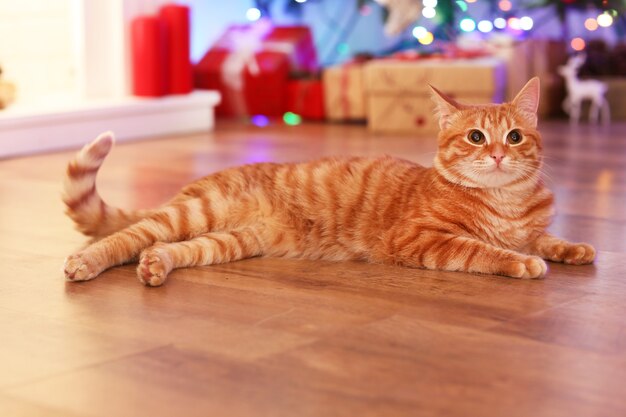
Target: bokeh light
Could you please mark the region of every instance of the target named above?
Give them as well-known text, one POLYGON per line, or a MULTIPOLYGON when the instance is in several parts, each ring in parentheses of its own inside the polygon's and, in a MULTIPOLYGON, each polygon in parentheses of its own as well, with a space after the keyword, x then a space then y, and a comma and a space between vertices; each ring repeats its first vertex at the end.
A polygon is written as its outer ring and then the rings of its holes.
POLYGON ((585 20, 584 25, 586 29, 590 31, 594 31, 598 29, 598 23, 596 19, 592 18, 589 18, 585 20))
POLYGON ((418 39, 424 36, 428 31, 425 27, 421 26, 415 26, 412 31, 412 35, 417 39, 418 39))
POLYGON ((597 21, 598 25, 604 27, 608 27, 612 25, 613 21, 613 17, 608 13, 602 13, 604 14, 600 14, 597 18, 597 21))
POLYGON ((508 19, 507 23, 509 27, 510 28, 514 30, 521 30, 520 19, 515 17, 512 17, 508 19))
POLYGON ((506 26, 506 21, 504 18, 500 17, 495 19, 494 20, 494 26, 499 29, 504 29, 506 26))
POLYGON ((470 32, 474 30, 476 28, 476 24, 473 19, 469 18, 465 18, 461 20, 459 25, 461 29, 462 30, 466 32, 470 32))
POLYGON ((345 55, 343 56, 350 54, 350 46, 349 44, 344 42, 345 43, 341 43, 337 46, 337 50, 340 55, 345 55))
POLYGON ((534 24, 533 19, 528 16, 524 16, 520 18, 520 28, 523 30, 527 31, 531 30, 534 24))
POLYGON ((512 7, 512 3, 508 0, 500 0, 498 4, 498 7, 503 11, 510 11, 512 7))
POLYGON ((424 7, 422 11, 422 15, 426 18, 430 19, 436 16, 436 10, 432 7, 424 7))
POLYGON ((492 31, 494 26, 492 22, 488 20, 483 20, 478 23, 477 27, 480 32, 487 33, 492 31))
POLYGON ((438 2, 437 0, 423 0, 423 6, 425 7, 429 7, 433 8, 437 6, 438 2))
POLYGON ((264 127, 268 125, 269 125, 269 119, 267 116, 263 115, 253 115, 251 119, 252 124, 259 127, 264 127))
POLYGON ((246 12, 246 18, 250 21, 257 21, 261 16, 261 11, 257 8, 249 8, 246 12))
POLYGON ((573 50, 574 49, 576 51, 582 51, 585 47, 585 42, 582 38, 578 37, 572 39, 570 44, 573 50))
POLYGON ((474 3, 478 0, 466 0, 467 3, 474 3))
POLYGON ((419 38, 418 39, 419 43, 424 44, 422 45, 427 45, 431 44, 434 40, 434 35, 430 32, 426 32, 424 35, 419 38))
POLYGON ((464 12, 466 12, 468 9, 467 3, 465 1, 461 0, 457 0, 456 3, 460 9, 464 12))
POLYGON ((292 112, 286 112, 283 116, 283 120, 285 124, 292 126, 294 126, 298 125, 302 122, 302 118, 299 115, 292 112))

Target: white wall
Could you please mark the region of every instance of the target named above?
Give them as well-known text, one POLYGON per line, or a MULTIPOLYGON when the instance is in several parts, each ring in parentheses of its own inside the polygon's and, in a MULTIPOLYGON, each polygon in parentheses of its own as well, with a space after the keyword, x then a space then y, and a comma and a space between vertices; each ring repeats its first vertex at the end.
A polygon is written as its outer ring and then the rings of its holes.
POLYGON ((18 96, 23 99, 38 100, 43 96, 75 93, 77 72, 74 56, 72 5, 73 0, 0 0, 0 64, 3 68, 5 78, 14 81, 19 87, 18 96))

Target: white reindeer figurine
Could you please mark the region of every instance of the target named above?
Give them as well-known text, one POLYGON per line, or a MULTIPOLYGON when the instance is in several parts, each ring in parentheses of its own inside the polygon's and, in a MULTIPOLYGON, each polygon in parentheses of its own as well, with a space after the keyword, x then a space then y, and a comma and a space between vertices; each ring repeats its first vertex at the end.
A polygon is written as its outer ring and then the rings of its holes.
POLYGON ((602 120, 606 125, 610 120, 610 111, 608 102, 605 98, 605 94, 608 89, 606 84, 597 80, 580 80, 578 77, 578 70, 583 64, 586 58, 585 54, 579 54, 570 57, 565 65, 558 68, 559 74, 565 78, 567 91, 567 95, 563 103, 563 109, 569 116, 571 122, 578 123, 580 116, 582 100, 589 99, 591 102, 589 113, 589 121, 597 124, 600 110, 602 110, 602 120))

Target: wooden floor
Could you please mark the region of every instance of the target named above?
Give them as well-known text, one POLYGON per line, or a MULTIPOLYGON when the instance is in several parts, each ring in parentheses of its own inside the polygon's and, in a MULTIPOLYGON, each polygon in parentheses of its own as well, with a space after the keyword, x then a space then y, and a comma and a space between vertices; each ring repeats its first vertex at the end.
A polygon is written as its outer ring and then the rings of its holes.
MULTIPOLYGON (((499 277, 425 271, 367 264, 255 259, 225 265, 175 271, 162 288, 144 288, 134 276, 134 266, 118 267, 87 283, 65 283, 61 273, 62 259, 86 241, 64 216, 59 196, 61 179, 70 152, 0 161, 0 416, 290 416, 626 416, 626 124, 615 124, 607 129, 543 123, 549 180, 556 193, 559 213, 552 228, 559 236, 593 243, 600 251, 595 265, 578 267, 552 264, 546 280, 523 281, 499 277)), ((160 204, 191 179, 232 165, 255 161, 293 161, 335 154, 373 155, 388 153, 430 165, 436 147, 433 139, 371 135, 361 126, 316 125, 262 129, 220 124, 214 133, 118 145, 104 165, 98 189, 111 204, 127 207, 145 207, 160 204)))

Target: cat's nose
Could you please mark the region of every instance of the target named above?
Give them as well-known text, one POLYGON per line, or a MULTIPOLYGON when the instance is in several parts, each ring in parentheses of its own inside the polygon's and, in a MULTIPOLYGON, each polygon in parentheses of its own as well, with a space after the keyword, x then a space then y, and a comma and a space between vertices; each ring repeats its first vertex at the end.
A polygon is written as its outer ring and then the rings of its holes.
POLYGON ((490 156, 492 157, 498 166, 499 166, 503 159, 505 157, 504 152, 498 150, 493 152, 492 152, 490 156))

